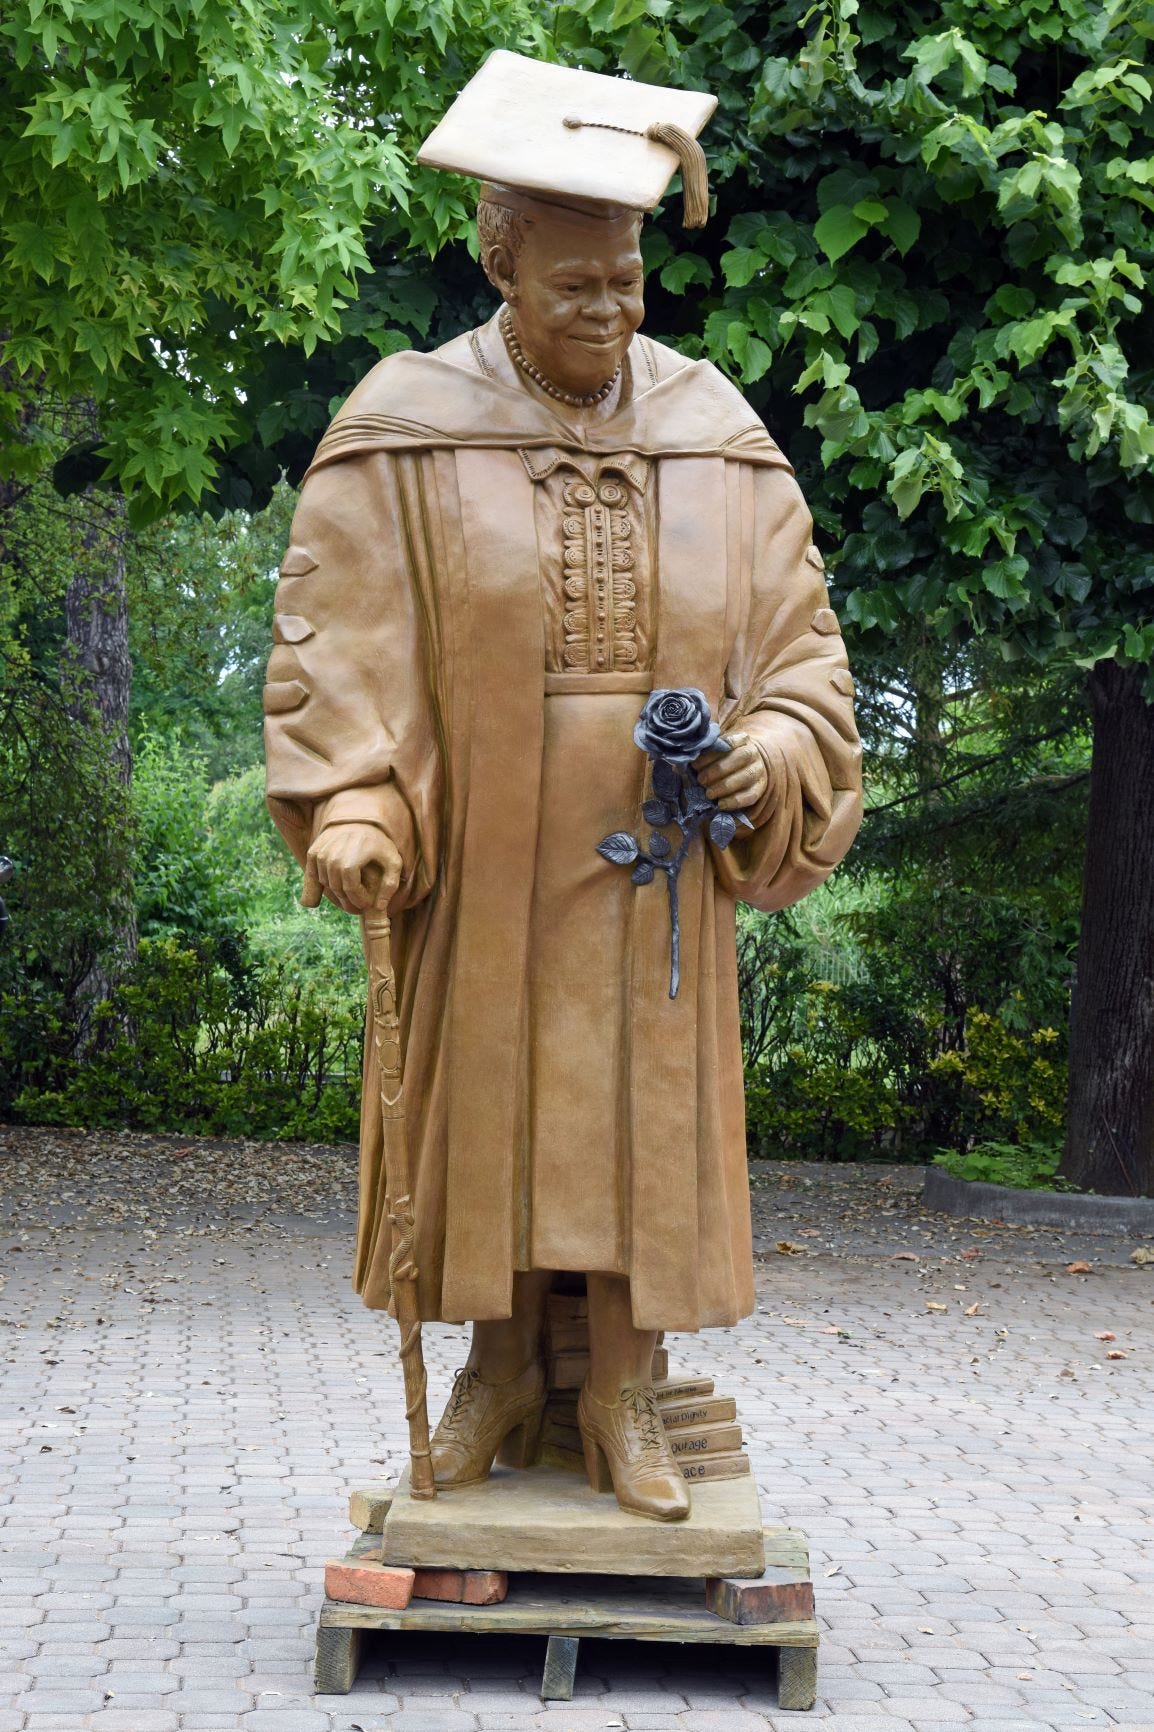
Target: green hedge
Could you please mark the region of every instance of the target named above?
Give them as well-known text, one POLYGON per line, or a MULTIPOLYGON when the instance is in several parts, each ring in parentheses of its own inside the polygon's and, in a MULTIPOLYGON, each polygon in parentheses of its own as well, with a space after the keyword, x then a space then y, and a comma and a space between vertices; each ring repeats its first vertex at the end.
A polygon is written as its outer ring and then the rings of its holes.
POLYGON ((25 1079, 11 1106, 17 1121, 114 1127, 187 1134, 299 1139, 326 1142, 357 1139, 364 1017, 324 980, 304 982, 281 963, 253 964, 208 944, 190 946, 173 938, 141 941, 138 958, 122 983, 95 1010, 90 1041, 81 1058, 71 1048, 71 1031, 52 999, 7 998, 0 1014, 0 1060, 11 1075, 25 1079))
POLYGON ((1066 1087, 1064 996, 1067 970, 1057 955, 1048 985, 1037 985, 1029 999, 1018 985, 1023 973, 1010 950, 1011 919, 1000 947, 980 922, 951 921, 939 906, 933 920, 912 900, 903 922, 894 900, 856 922, 861 946, 853 955, 855 977, 840 985, 815 977, 821 962, 790 916, 746 917, 739 942, 739 983, 746 1054, 747 1122, 750 1153, 764 1157, 821 1160, 929 1160, 940 1147, 965 1153, 980 1143, 1052 1145, 1061 1139, 1066 1087))

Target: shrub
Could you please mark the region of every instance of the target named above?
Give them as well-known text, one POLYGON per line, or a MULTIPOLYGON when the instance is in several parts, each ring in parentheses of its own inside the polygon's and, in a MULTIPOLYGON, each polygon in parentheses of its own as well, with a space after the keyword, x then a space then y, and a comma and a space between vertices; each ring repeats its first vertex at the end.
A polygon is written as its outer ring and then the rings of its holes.
POLYGON ((100 1125, 189 1134, 289 1138, 317 1141, 355 1140, 358 1127, 363 1020, 356 1010, 331 1001, 324 982, 306 984, 279 965, 255 966, 231 956, 228 969, 210 944, 188 946, 173 938, 142 941, 136 963, 95 1013, 103 1033, 84 1063, 62 1054, 48 1085, 29 1081, 16 1100, 16 1115, 25 1122, 100 1125))
POLYGON ((1061 1155, 1060 1142, 1047 1143, 1029 1142, 1018 1145, 995 1141, 984 1141, 965 1154, 955 1150, 940 1150, 933 1163, 955 1178, 1034 1190, 1074 1189, 1056 1175, 1061 1155))
POLYGON ((1058 1031, 1046 1027, 1023 1033, 1009 1027, 1000 1019, 980 1011, 971 1011, 966 1019, 964 1049, 941 1054, 930 1063, 930 1075, 939 1086, 941 1103, 952 1125, 951 1143, 963 1152, 974 1143, 988 1146, 992 1140, 1027 1147, 1041 1140, 1058 1143, 1064 1121, 1067 1074, 1058 1031))
MULTIPOLYGON (((937 1147, 950 1146, 964 1153, 978 1143, 1051 1144, 1061 1134, 1066 1086, 1064 1040, 1052 1025, 1037 1026, 1024 992, 1013 988, 1016 958, 1004 946, 999 956, 984 953, 991 924, 1012 926, 1007 911, 987 905, 968 936, 956 904, 934 921, 923 902, 908 893, 903 906, 882 908, 868 917, 868 945, 853 954, 853 978, 838 986, 817 977, 818 959, 791 916, 746 917, 739 938, 739 985, 747 1079, 747 1132, 751 1153, 781 1158, 926 1160, 937 1147)), ((1049 988, 1040 994, 1045 1011, 1059 1004, 1064 984, 1061 967, 1048 965, 1049 988)))
POLYGON ((234 910, 239 899, 225 859, 215 847, 205 818, 210 790, 203 756, 176 732, 166 734, 144 734, 135 747, 132 792, 136 829, 135 887, 138 930, 143 938, 177 937, 189 941, 216 941, 239 932, 234 910))

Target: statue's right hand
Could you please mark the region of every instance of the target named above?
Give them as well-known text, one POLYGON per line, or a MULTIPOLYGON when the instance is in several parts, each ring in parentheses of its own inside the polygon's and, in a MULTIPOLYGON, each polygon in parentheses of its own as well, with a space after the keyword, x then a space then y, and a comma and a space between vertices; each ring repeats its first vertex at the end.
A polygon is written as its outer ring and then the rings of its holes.
POLYGON ((360 914, 372 908, 385 909, 398 888, 403 870, 402 858, 389 837, 375 825, 356 822, 344 822, 327 826, 314 841, 307 856, 305 881, 300 902, 306 907, 316 907, 325 893, 346 912, 360 914))

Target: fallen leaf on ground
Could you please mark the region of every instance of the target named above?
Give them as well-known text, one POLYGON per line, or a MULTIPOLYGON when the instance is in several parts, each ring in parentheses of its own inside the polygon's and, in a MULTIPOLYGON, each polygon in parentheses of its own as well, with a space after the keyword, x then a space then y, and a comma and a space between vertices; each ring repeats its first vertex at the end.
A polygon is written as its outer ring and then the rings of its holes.
POLYGON ((1113 1361, 1126 1359, 1129 1355, 1126 1351, 1119 1349, 1109 1349, 1106 1354, 1106 1358, 1113 1361))
POLYGON ((964 1315, 968 1317, 972 1317, 979 1314, 981 1307, 980 1302, 975 1302, 964 1310, 964 1315))
POLYGON ((804 1254, 804 1248, 787 1240, 777 1241, 776 1249, 779 1253, 785 1255, 799 1255, 804 1254))
POLYGON ((841 1565, 836 1565, 825 1571, 825 1575, 827 1579, 841 1572, 841 1565))
POLYGON ((1114 1331, 1105 1330, 1096 1333, 1095 1338, 1100 1341, 1107 1342, 1113 1342, 1116 1338, 1114 1331))
POLYGON ((926 1310, 934 1312, 946 1312, 948 1309, 947 1305, 940 1302, 926 1301, 926 1310))
POLYGON ((982 1257, 982 1252, 980 1248, 972 1247, 961 1252, 961 1257, 966 1260, 974 1260, 982 1257))
POLYGON ((1083 1260, 1079 1260, 1066 1265, 1066 1273, 1072 1275, 1077 1275, 1088 1274, 1092 1272, 1092 1266, 1087 1262, 1083 1260))
POLYGON ((918 1262, 919 1258, 918 1254, 908 1251, 904 1251, 893 1254, 893 1260, 904 1260, 918 1262))
POLYGON ((1130 1261, 1138 1266, 1143 1267, 1154 1265, 1154 1251, 1146 1247, 1140 1246, 1130 1254, 1130 1261))

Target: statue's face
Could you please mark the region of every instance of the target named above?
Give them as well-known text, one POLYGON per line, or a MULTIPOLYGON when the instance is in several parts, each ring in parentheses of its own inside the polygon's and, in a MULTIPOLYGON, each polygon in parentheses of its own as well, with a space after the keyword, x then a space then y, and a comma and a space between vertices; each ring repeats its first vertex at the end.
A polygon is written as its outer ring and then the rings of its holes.
POLYGON ((510 309, 516 334, 527 355, 555 385, 581 395, 594 391, 614 374, 644 317, 644 271, 639 246, 639 225, 552 223, 545 219, 530 225, 521 249, 506 276, 494 275, 510 309))

